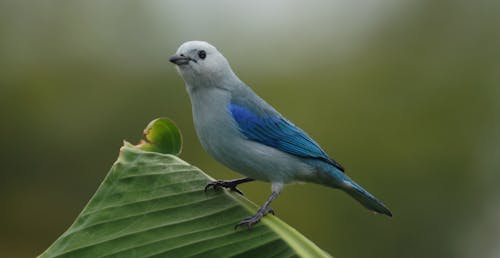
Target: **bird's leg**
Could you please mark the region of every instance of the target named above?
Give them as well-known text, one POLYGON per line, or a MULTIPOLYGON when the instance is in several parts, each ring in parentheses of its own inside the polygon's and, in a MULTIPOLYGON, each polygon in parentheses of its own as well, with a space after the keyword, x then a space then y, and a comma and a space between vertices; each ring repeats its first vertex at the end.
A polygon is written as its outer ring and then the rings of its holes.
POLYGON ((251 178, 240 178, 242 179, 229 180, 225 181, 221 180, 214 181, 209 183, 205 186, 205 192, 211 187, 215 190, 222 188, 230 189, 230 190, 238 193, 242 195, 243 195, 243 192, 236 187, 240 184, 253 181, 255 180, 251 178))
POLYGON ((249 230, 253 225, 254 225, 258 223, 266 214, 270 213, 274 215, 275 215, 274 209, 270 208, 270 206, 271 202, 279 195, 279 191, 273 191, 271 195, 267 201, 264 204, 256 213, 256 214, 243 220, 235 226, 235 229, 239 228, 238 227, 246 225, 249 230))

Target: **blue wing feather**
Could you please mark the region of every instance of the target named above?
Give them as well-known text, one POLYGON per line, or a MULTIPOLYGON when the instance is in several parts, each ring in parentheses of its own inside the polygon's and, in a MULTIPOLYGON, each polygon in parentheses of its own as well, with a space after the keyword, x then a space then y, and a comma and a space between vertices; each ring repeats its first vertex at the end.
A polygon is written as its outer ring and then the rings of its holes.
POLYGON ((333 165, 342 171, 344 171, 343 167, 328 156, 315 141, 311 138, 302 130, 294 125, 289 121, 278 115, 270 115, 268 116, 258 115, 250 109, 237 104, 230 104, 228 108, 233 118, 236 122, 241 133, 249 139, 297 156, 322 160, 333 165))

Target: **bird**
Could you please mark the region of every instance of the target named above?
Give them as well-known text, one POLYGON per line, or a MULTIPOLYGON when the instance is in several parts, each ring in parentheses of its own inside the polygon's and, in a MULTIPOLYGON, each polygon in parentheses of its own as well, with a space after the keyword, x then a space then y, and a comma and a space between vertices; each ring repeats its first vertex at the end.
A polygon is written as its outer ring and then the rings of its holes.
POLYGON ((283 116, 273 107, 260 97, 235 74, 226 58, 212 45, 204 41, 187 41, 180 46, 174 55, 169 58, 184 81, 191 102, 193 119, 196 133, 202 146, 213 158, 227 167, 246 177, 233 180, 219 180, 207 183, 205 190, 212 188, 215 190, 223 188, 243 194, 236 186, 257 180, 271 183, 271 195, 263 205, 254 215, 244 219, 236 225, 235 229, 241 226, 250 228, 255 225, 267 214, 275 214, 270 205, 279 195, 285 184, 297 182, 308 182, 342 190, 352 197, 369 210, 392 217, 392 213, 384 204, 346 175, 344 167, 333 159, 305 132, 283 116))

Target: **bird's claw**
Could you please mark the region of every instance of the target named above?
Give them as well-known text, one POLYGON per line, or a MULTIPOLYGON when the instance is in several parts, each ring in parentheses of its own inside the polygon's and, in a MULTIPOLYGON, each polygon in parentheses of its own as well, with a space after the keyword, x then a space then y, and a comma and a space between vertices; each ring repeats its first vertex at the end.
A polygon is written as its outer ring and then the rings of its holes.
POLYGON ((237 184, 232 183, 231 181, 226 181, 219 180, 208 183, 207 186, 206 184, 204 191, 207 192, 207 190, 211 187, 216 191, 222 188, 225 188, 235 192, 243 196, 244 195, 242 191, 237 188, 237 184))
POLYGON ((236 225, 235 226, 234 228, 235 230, 242 226, 246 225, 249 230, 262 219, 265 215, 269 213, 273 215, 275 215, 275 213, 273 209, 269 207, 265 207, 264 209, 259 209, 256 214, 250 217, 244 219, 236 225))

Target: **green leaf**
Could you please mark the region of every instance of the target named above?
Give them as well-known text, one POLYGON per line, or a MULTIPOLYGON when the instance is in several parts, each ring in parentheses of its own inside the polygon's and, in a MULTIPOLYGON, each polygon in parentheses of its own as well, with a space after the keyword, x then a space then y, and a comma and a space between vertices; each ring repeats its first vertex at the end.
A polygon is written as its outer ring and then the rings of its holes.
MULTIPOLYGON (((141 150, 141 144, 134 146, 125 142, 116 161, 97 191, 69 229, 60 236, 40 257, 189 257, 193 256, 202 257, 331 257, 298 232, 274 216, 268 215, 257 225, 250 230, 242 229, 234 231, 234 226, 242 219, 255 213, 258 207, 243 197, 225 190, 204 192, 204 186, 212 179, 200 170, 173 155, 141 150)), ((161 139, 181 139, 162 135, 161 139)), ((163 130, 163 132, 179 132, 175 130, 163 130)))
POLYGON ((144 132, 145 140, 141 141, 137 147, 143 150, 162 153, 167 154, 172 154, 177 155, 181 152, 182 142, 182 138, 180 132, 176 126, 172 121, 167 118, 157 118, 149 123, 144 132))

